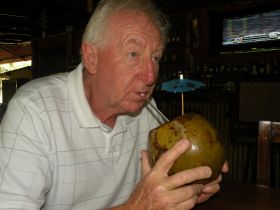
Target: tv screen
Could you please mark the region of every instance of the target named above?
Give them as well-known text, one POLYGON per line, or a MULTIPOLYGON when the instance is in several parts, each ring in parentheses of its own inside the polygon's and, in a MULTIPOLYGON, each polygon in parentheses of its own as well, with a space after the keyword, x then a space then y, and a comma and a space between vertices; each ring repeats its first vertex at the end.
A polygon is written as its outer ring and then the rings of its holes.
POLYGON ((246 8, 233 9, 229 11, 214 11, 208 15, 210 20, 209 27, 210 51, 212 54, 237 53, 263 51, 280 50, 280 3, 267 6, 261 6, 246 8))
POLYGON ((235 16, 230 18, 223 18, 222 42, 222 46, 249 44, 271 42, 280 40, 280 10, 273 10, 275 11, 262 12, 250 15, 239 16, 235 16))

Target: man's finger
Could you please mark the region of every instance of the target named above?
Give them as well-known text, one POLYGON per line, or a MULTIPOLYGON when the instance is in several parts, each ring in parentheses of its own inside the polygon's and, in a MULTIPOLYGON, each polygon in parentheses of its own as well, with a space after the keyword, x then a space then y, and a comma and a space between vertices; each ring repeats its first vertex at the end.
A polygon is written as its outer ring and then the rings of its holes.
POLYGON ((222 171, 223 173, 227 173, 229 170, 228 161, 225 161, 225 162, 222 167, 222 171))
POLYGON ((170 191, 166 191, 168 196, 168 199, 172 201, 173 203, 178 204, 197 196, 201 194, 203 187, 203 185, 201 184, 194 184, 192 185, 186 185, 182 187, 178 188, 175 189, 170 191))
POLYGON ((151 169, 151 167, 149 161, 149 156, 147 150, 142 150, 141 153, 141 175, 142 177, 146 175, 151 169))
POLYGON ((170 149, 163 154, 159 159, 156 164, 156 168, 162 172, 167 174, 169 170, 172 166, 177 158, 181 155, 188 149, 190 145, 189 141, 183 139, 178 142, 170 149))
POLYGON ((211 168, 207 166, 202 166, 182 171, 175 174, 169 177, 168 181, 164 184, 164 187, 167 189, 173 189, 179 187, 183 185, 189 184, 195 181, 208 178, 211 176, 212 172, 211 168))

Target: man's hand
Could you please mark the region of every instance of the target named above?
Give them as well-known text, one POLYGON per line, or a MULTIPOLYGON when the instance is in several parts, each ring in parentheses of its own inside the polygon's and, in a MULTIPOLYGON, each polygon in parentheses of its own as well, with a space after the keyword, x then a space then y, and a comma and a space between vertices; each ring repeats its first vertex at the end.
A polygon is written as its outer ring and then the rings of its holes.
MULTIPOLYGON (((204 202, 209 199, 209 198, 220 190, 220 186, 219 184, 222 180, 222 175, 220 174, 218 178, 210 183, 207 184, 203 186, 202 192, 199 196, 197 200, 197 203, 200 203, 204 202)), ((225 162, 222 168, 222 172, 225 173, 227 173, 229 169, 228 167, 228 163, 226 162, 225 162)))
POLYGON ((142 151, 142 179, 139 183, 127 202, 128 209, 139 210, 148 209, 155 210, 172 209, 181 210, 179 209, 185 210, 193 208, 199 199, 204 200, 211 196, 208 195, 216 192, 219 179, 212 184, 206 187, 201 184, 190 184, 194 181, 207 178, 211 176, 211 170, 208 166, 199 167, 179 172, 171 176, 168 176, 168 172, 174 162, 181 154, 187 150, 190 144, 187 140, 181 140, 173 147, 162 155, 153 168, 152 169, 149 163, 147 151, 142 151))

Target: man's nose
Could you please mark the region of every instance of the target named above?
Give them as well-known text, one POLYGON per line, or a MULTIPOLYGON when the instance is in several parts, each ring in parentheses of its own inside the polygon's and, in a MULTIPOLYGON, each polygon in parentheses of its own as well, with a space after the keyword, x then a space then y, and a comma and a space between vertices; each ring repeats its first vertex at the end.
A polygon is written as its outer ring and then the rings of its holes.
POLYGON ((141 75, 141 79, 144 81, 145 85, 147 85, 149 86, 154 84, 156 80, 157 75, 157 71, 156 67, 157 68, 154 63, 151 59, 147 59, 144 63, 142 67, 141 75))

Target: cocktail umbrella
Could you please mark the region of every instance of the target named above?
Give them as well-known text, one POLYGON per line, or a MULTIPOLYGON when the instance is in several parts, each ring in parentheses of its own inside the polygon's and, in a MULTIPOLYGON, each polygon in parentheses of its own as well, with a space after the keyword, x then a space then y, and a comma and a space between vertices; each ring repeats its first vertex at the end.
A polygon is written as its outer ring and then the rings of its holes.
POLYGON ((180 78, 179 79, 175 79, 165 82, 162 83, 161 90, 164 90, 170 92, 177 93, 181 93, 182 111, 182 116, 184 113, 184 92, 194 91, 194 90, 199 88, 205 86, 205 84, 201 82, 196 80, 184 79, 183 74, 180 74, 180 78))

